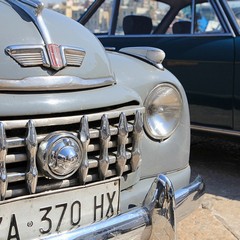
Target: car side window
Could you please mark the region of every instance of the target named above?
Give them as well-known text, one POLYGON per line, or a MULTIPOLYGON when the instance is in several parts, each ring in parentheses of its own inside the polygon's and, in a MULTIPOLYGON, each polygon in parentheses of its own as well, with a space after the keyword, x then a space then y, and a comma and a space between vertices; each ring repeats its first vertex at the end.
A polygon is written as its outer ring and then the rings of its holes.
POLYGON ((152 33, 162 20, 163 18, 169 10, 170 6, 166 4, 155 1, 141 1, 133 0, 135 1, 122 0, 119 7, 119 13, 118 17, 116 30, 115 35, 144 34, 148 34, 152 33))
POLYGON ((216 33, 223 32, 223 28, 222 28, 219 20, 211 4, 209 3, 202 3, 196 5, 196 23, 195 32, 198 33, 216 33))
POLYGON ((191 32, 191 27, 192 11, 190 6, 187 6, 179 11, 177 15, 175 17, 173 21, 169 26, 166 33, 169 34, 186 34, 191 32))
POLYGON ((210 33, 215 34, 224 32, 223 31, 223 29, 219 20, 212 6, 209 2, 203 2, 205 3, 200 3, 196 4, 195 9, 196 10, 192 11, 192 6, 188 6, 180 10, 173 21, 168 30, 169 35, 170 34, 188 34, 192 33, 197 34, 206 34, 210 33), (192 21, 194 21, 194 27, 192 22, 192 21))
POLYGON ((236 0, 232 1, 234 0, 228 0, 227 2, 229 6, 233 13, 233 16, 235 16, 235 18, 239 28, 240 28, 240 1, 236 0))

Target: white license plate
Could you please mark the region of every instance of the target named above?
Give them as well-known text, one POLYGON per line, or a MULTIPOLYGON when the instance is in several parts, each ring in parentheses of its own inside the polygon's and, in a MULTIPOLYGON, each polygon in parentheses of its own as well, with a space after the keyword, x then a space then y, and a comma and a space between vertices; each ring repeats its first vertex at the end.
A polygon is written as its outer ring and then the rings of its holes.
POLYGON ((53 233, 71 230, 80 226, 86 225, 117 214, 119 201, 119 179, 112 180, 108 180, 103 183, 92 184, 85 187, 84 186, 71 188, 66 190, 60 190, 47 194, 43 193, 39 194, 31 195, 15 201, 10 200, 0 204, 0 239, 30 239, 42 237, 53 233))

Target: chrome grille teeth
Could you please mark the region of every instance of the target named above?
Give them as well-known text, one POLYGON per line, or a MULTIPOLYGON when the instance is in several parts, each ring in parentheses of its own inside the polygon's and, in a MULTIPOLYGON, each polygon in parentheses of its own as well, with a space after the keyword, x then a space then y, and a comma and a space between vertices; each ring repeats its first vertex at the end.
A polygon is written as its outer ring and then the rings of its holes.
POLYGON ((128 134, 128 125, 126 117, 127 116, 123 113, 120 114, 120 115, 118 131, 118 139, 117 160, 116 167, 118 175, 121 176, 123 174, 127 159, 126 152, 126 146, 128 134))
POLYGON ((142 119, 142 115, 145 111, 144 107, 135 106, 124 109, 109 111, 106 116, 102 112, 85 115, 76 115, 68 117, 36 118, 32 120, 25 119, 0 121, 0 201, 6 199, 11 199, 31 193, 40 192, 73 186, 82 185, 103 180, 107 178, 111 178, 117 175, 124 176, 137 170, 141 161, 140 150, 140 143, 143 130, 142 119), (82 152, 82 161, 77 174, 70 179, 66 179, 62 181, 50 182, 46 184, 44 176, 39 173, 40 171, 36 164, 36 153, 38 150, 38 146, 52 131, 51 125, 57 132, 64 128, 69 131, 80 140, 82 152), (79 129, 72 128, 69 130, 68 126, 75 124, 79 125, 79 129), (25 136, 21 134, 23 129, 27 129, 27 133, 25 136), (37 126, 39 131, 37 136, 37 126), (15 136, 17 132, 20 136, 15 136))
POLYGON ((133 139, 132 154, 131 163, 132 171, 136 171, 138 168, 140 164, 141 160, 140 144, 143 131, 143 125, 141 113, 138 111, 137 111, 135 116, 133 134, 133 139))
POLYGON ((89 164, 87 150, 90 141, 90 137, 88 121, 86 116, 83 116, 81 119, 80 124, 79 137, 82 144, 83 150, 83 157, 80 168, 79 169, 79 179, 81 184, 85 184, 87 177, 89 168, 89 164))
POLYGON ((26 180, 29 192, 31 194, 36 192, 36 189, 38 177, 38 172, 36 164, 36 160, 37 144, 37 137, 36 130, 35 128, 32 120, 29 120, 27 125, 28 129, 28 131, 26 139, 27 150, 28 162, 29 166, 28 167, 29 169, 27 173, 26 174, 26 180))
POLYGON ((104 114, 102 117, 101 121, 101 125, 99 133, 100 141, 100 155, 98 171, 99 169, 99 175, 100 179, 104 180, 106 177, 109 165, 108 144, 109 146, 110 136, 111 138, 110 131, 109 122, 107 116, 104 114))
POLYGON ((6 139, 6 135, 4 125, 1 121, 0 123, 0 200, 4 200, 5 198, 8 185, 7 175, 6 164, 7 146, 6 139))

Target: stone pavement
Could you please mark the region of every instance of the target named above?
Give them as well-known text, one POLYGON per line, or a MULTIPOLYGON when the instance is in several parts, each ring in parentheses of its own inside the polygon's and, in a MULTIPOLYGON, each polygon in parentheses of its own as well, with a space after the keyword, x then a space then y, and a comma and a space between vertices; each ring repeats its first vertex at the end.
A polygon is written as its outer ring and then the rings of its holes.
POLYGON ((222 140, 216 139, 194 138, 191 148, 191 159, 190 161, 193 177, 198 173, 203 176, 206 184, 206 193, 201 207, 178 224, 178 240, 240 240, 240 144, 230 142, 222 140))

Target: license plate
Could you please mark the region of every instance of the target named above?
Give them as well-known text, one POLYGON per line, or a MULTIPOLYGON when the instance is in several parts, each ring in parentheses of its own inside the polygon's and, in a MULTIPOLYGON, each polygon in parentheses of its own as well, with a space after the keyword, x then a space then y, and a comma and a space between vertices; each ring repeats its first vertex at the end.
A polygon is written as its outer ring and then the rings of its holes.
POLYGON ((115 179, 113 180, 108 180, 103 183, 91 184, 87 186, 74 187, 66 190, 59 190, 48 194, 44 193, 31 195, 25 197, 14 201, 9 200, 1 204, 0 205, 0 239, 30 239, 42 237, 53 233, 66 231, 110 217, 117 214, 119 205, 119 179, 115 179))

